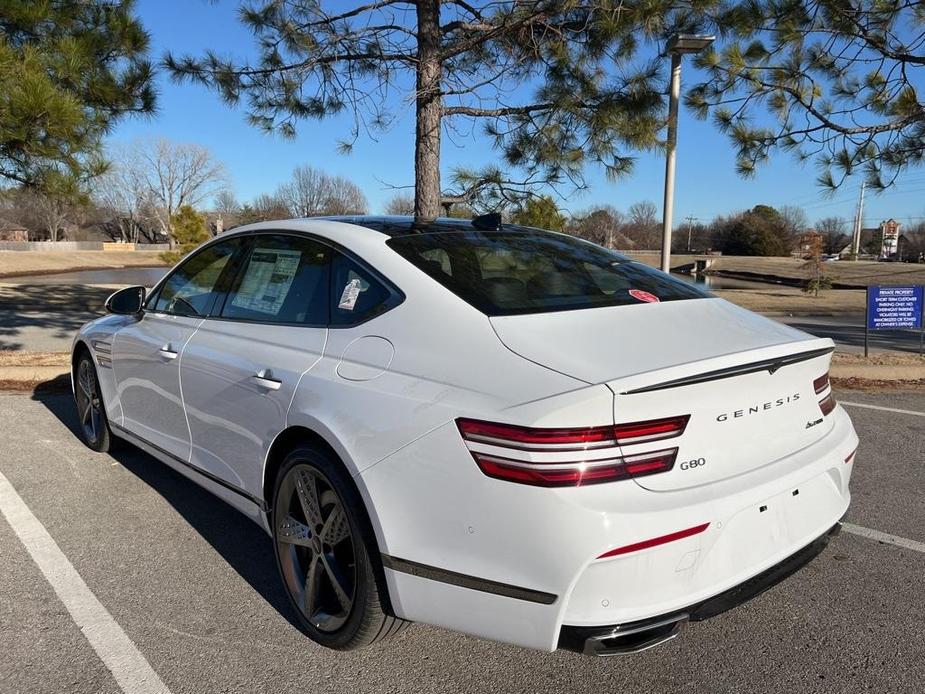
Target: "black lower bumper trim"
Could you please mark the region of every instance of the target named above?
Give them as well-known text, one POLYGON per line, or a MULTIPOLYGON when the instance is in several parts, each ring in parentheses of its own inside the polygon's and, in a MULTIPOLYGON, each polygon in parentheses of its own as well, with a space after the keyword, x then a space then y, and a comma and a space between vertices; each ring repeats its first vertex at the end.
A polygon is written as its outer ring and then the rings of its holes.
POLYGON ((620 625, 581 627, 564 625, 561 630, 558 644, 559 648, 588 654, 587 642, 611 638, 616 634, 638 634, 644 639, 648 632, 674 620, 684 620, 693 622, 706 620, 747 602, 786 579, 810 562, 824 550, 831 539, 840 532, 841 524, 837 523, 825 533, 809 544, 763 572, 717 595, 683 609, 643 620, 620 625))
POLYGON ((553 594, 498 582, 455 572, 440 568, 382 554, 382 561, 385 568, 419 577, 465 588, 494 594, 506 597, 547 605, 554 604, 558 597, 553 594))

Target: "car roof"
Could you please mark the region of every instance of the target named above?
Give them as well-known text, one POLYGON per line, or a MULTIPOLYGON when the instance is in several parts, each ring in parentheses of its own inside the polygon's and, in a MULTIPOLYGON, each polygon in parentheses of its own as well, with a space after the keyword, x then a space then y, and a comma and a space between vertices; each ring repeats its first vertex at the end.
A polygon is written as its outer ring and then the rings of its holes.
MULTIPOLYGON (((381 233, 391 237, 425 233, 454 232, 470 232, 487 229, 479 224, 480 220, 486 219, 488 216, 473 219, 441 217, 429 222, 424 223, 416 222, 414 216, 386 215, 342 215, 315 217, 309 219, 347 223, 367 228, 381 233)), ((499 218, 493 221, 496 230, 523 230, 525 227, 512 227, 512 225, 502 225, 499 218)))
POLYGON ((298 232, 320 235, 334 241, 345 241, 360 242, 365 235, 367 242, 377 237, 381 242, 390 238, 440 233, 480 234, 485 233, 499 233, 561 235, 561 233, 513 224, 501 223, 500 215, 492 214, 469 219, 441 217, 429 222, 418 222, 411 216, 348 215, 295 218, 259 222, 232 228, 222 233, 222 237, 279 231, 298 232), (369 236, 368 231, 378 232, 369 236))

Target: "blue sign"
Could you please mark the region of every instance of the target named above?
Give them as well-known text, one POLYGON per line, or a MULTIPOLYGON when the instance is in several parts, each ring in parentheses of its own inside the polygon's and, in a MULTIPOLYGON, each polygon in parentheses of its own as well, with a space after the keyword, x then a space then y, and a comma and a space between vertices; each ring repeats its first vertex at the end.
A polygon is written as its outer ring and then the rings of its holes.
POLYGON ((923 285, 912 285, 910 286, 872 286, 868 288, 867 327, 872 330, 881 330, 911 328, 921 329, 922 325, 923 297, 923 285))

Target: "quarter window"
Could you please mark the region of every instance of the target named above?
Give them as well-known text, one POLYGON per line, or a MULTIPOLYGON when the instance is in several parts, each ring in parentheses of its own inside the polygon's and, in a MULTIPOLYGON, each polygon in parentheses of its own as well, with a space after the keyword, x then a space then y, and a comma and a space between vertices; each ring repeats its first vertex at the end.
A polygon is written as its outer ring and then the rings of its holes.
POLYGON ((332 326, 346 326, 358 324, 387 311, 400 301, 398 295, 357 262, 338 251, 334 256, 332 263, 331 302, 330 322, 332 326))
POLYGON ((234 238, 207 246, 181 263, 165 281, 150 307, 155 311, 184 316, 201 317, 209 314, 218 292, 219 281, 231 258, 244 242, 241 238, 234 238))
POLYGON ((328 247, 310 239, 293 236, 271 236, 257 235, 249 256, 226 299, 221 314, 224 318, 263 322, 325 326, 328 318, 328 279, 330 252, 328 247))

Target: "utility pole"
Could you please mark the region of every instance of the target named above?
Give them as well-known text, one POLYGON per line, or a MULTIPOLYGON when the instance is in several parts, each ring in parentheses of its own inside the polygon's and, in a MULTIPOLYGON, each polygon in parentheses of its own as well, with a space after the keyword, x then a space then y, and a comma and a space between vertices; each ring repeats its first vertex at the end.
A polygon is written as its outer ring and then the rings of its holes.
POLYGON ((864 197, 866 182, 862 182, 860 192, 858 204, 854 224, 852 248, 852 257, 856 260, 859 253, 860 240, 863 221, 863 211, 864 197))
POLYGON ((687 250, 689 254, 691 251, 691 243, 692 225, 693 221, 697 221, 699 219, 693 216, 689 216, 685 218, 688 223, 688 233, 687 250))

